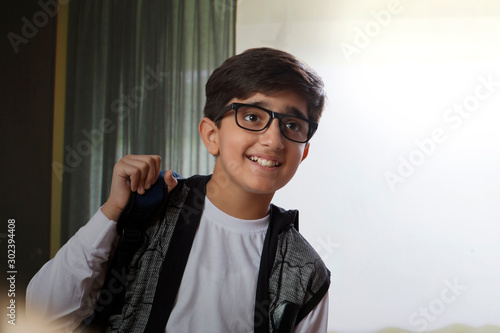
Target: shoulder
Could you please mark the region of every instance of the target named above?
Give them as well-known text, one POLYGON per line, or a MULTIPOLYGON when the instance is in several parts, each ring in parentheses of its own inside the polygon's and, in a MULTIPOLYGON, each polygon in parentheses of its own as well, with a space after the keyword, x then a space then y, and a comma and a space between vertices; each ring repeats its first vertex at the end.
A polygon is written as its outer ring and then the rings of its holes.
POLYGON ((279 235, 278 248, 278 254, 288 265, 292 266, 301 267, 310 273, 309 278, 317 280, 320 284, 327 282, 328 284, 330 280, 330 273, 320 256, 308 241, 294 228, 290 228, 279 235))
POLYGON ((193 205, 199 206, 203 204, 204 199, 206 192, 206 184, 210 179, 212 175, 195 175, 188 178, 177 178, 178 184, 171 191, 165 194, 166 199, 164 199, 165 202, 169 202, 173 205, 182 205, 186 201, 188 208, 193 205))
POLYGON ((278 234, 276 256, 269 282, 270 291, 272 296, 271 308, 271 312, 280 312, 280 308, 289 304, 294 304, 298 306, 296 316, 298 323, 306 316, 319 304, 326 294, 330 285, 330 273, 320 256, 304 237, 293 227, 289 223, 289 227, 283 230, 278 234))
POLYGON ((306 281, 313 288, 313 292, 317 292, 330 284, 330 273, 320 256, 307 240, 302 236, 296 228, 298 224, 298 211, 294 210, 285 210, 273 205, 272 209, 275 217, 272 222, 280 224, 274 228, 280 229, 277 236, 277 246, 274 271, 278 269, 288 274, 290 278, 302 284, 306 281))
POLYGON ((285 263, 302 266, 307 265, 317 274, 321 275, 322 279, 329 281, 329 272, 320 256, 307 240, 301 235, 297 229, 298 227, 298 210, 288 210, 272 205, 271 209, 274 227, 277 229, 278 238, 277 257, 281 257, 281 259, 286 259, 285 263))

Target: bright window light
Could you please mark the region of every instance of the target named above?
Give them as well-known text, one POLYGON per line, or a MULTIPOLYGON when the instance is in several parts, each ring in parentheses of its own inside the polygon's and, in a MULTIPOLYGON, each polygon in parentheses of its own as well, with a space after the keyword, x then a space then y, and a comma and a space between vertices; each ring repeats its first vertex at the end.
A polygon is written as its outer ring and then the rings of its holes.
POLYGON ((500 218, 500 1, 403 0, 397 1, 330 0, 290 1, 239 0, 238 5, 237 30, 237 53, 252 47, 267 46, 286 50, 304 60, 323 77, 327 88, 328 102, 307 158, 290 184, 276 194, 274 202, 282 207, 300 209, 301 231, 323 258, 332 273, 329 330, 337 332, 372 332, 389 327, 415 331, 429 331, 457 324, 479 327, 486 325, 500 326, 500 218))

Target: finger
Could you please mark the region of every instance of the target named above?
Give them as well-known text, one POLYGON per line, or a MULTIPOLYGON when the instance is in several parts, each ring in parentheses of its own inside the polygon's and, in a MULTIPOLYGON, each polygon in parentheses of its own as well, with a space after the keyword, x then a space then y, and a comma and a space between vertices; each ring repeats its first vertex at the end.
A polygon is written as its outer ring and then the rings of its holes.
POLYGON ((161 169, 161 157, 157 155, 155 155, 156 167, 156 174, 154 178, 156 183, 156 181, 160 175, 161 169))
POLYGON ((144 156, 144 160, 148 165, 148 171, 146 177, 144 181, 144 189, 146 190, 150 189, 153 184, 155 184, 158 179, 158 178, 160 171, 161 160, 160 156, 156 155, 152 155, 148 156, 144 156))
MULTIPOLYGON (((125 164, 125 167, 130 178, 130 187, 132 191, 135 191, 140 194, 144 194, 145 192, 146 179, 147 179, 150 172, 155 172, 155 163, 151 163, 152 159, 150 156, 143 155, 138 156, 131 156, 124 160, 125 164), (150 171, 151 168, 154 171, 150 171)), ((151 179, 154 177, 150 177, 151 179)))
POLYGON ((143 190, 143 181, 144 177, 143 175, 145 171, 142 166, 140 167, 131 164, 127 166, 127 173, 130 180, 130 187, 131 191, 141 193, 143 190))
POLYGON ((173 178, 172 172, 171 170, 167 170, 164 176, 164 180, 167 187, 168 192, 170 192, 178 183, 176 178, 174 176, 173 178))

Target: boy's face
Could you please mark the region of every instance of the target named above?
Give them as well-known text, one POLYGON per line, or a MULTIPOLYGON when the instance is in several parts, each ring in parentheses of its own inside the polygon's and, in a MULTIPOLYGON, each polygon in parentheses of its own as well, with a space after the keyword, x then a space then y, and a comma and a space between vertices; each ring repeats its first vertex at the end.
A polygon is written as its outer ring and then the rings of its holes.
MULTIPOLYGON (((213 141, 210 145, 205 142, 210 153, 217 156, 214 172, 214 177, 224 177, 224 182, 228 187, 223 189, 235 194, 241 191, 259 194, 273 195, 275 191, 287 184, 294 175, 300 163, 307 155, 309 144, 290 141, 281 134, 278 119, 273 119, 268 128, 259 132, 252 132, 239 127, 235 122, 234 111, 229 111, 221 120, 219 128, 215 127, 211 137, 213 141)), ((293 92, 286 90, 270 95, 258 93, 246 99, 233 99, 227 104, 236 103, 255 104, 269 110, 284 114, 300 115, 307 118, 307 104, 305 99, 293 92)))

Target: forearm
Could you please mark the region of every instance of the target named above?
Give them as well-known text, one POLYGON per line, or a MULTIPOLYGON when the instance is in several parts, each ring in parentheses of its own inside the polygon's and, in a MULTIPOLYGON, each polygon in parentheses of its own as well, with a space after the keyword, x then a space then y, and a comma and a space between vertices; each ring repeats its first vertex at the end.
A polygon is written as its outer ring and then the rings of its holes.
POLYGON ((107 219, 99 210, 87 224, 78 231, 58 252, 54 258, 44 265, 32 279, 27 289, 26 308, 28 315, 32 314, 44 317, 49 321, 57 321, 66 328, 73 328, 92 313, 100 290, 103 283, 108 262, 113 253, 115 243, 117 239, 116 228, 116 223, 107 219))

